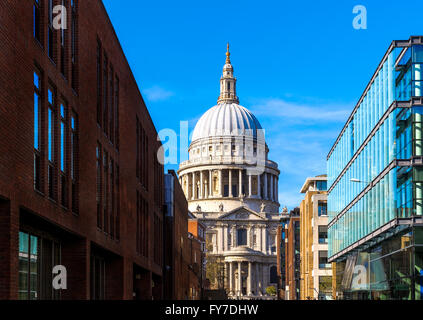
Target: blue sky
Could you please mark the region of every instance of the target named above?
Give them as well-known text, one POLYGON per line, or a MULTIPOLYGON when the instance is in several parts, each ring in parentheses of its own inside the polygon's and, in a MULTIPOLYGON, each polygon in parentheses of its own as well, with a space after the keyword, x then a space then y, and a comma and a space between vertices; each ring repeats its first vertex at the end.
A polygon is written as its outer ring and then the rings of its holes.
MULTIPOLYGON (((323 1, 269 1, 231 0, 175 1, 103 0, 158 131, 168 128, 179 132, 180 121, 189 121, 190 132, 202 114, 216 103, 219 92, 219 81, 225 59, 226 43, 231 43, 231 58, 238 81, 237 89, 241 104, 253 112, 266 130, 266 140, 270 149, 269 158, 278 162, 281 172, 279 186, 279 198, 281 205, 290 208, 299 205, 302 197, 299 191, 306 177, 326 173, 326 157, 338 134, 392 40, 408 39, 412 35, 423 35, 422 0, 323 1), (355 16, 352 11, 355 5, 364 5, 367 9, 367 30, 355 30, 351 24, 355 16)), ((177 169, 177 164, 166 168, 177 169)))

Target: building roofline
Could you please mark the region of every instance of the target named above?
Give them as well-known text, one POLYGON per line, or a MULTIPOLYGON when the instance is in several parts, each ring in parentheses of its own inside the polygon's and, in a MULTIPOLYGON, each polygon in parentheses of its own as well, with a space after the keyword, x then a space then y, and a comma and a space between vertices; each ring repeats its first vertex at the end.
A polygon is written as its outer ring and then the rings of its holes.
MULTIPOLYGON (((99 0, 100 6, 103 10, 106 16, 107 21, 111 27, 114 36, 118 46, 123 56, 123 58, 126 64, 129 69, 131 78, 134 82, 139 95, 141 99, 142 105, 146 110, 147 112, 147 116, 152 126, 152 127, 158 137, 158 132, 152 119, 151 116, 141 92, 141 90, 138 84, 128 60, 127 59, 126 55, 122 47, 121 43, 108 13, 103 2, 103 0, 99 0)), ((160 147, 162 144, 162 142, 158 140, 160 147)))
POLYGON ((327 156, 328 161, 330 157, 342 136, 349 124, 352 120, 358 108, 367 94, 376 77, 389 55, 393 50, 395 48, 408 47, 414 44, 423 44, 423 36, 412 36, 407 40, 396 40, 392 41, 375 71, 372 76, 365 89, 347 120, 344 126, 330 150, 327 156))
POLYGON ((300 191, 300 193, 306 193, 307 191, 307 186, 313 181, 327 181, 327 175, 321 175, 314 177, 310 177, 306 178, 306 179, 300 191))

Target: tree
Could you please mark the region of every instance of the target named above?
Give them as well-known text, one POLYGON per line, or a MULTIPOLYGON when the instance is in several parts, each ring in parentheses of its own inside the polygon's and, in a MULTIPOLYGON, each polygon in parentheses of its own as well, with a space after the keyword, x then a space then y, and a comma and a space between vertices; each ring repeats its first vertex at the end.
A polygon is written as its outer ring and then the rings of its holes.
POLYGON ((266 293, 271 296, 275 296, 277 291, 276 292, 276 288, 274 286, 270 286, 266 288, 266 293))
POLYGON ((206 238, 206 277, 210 282, 211 289, 224 289, 225 277, 224 261, 221 256, 212 254, 213 250, 213 245, 210 239, 206 238))

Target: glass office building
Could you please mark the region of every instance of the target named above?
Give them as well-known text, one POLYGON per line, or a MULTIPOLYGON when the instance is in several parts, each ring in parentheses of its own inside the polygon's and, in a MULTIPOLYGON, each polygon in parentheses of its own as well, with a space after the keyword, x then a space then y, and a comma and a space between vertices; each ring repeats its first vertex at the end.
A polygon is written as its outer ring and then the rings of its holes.
POLYGON ((423 37, 412 37, 407 41, 393 41, 328 155, 327 162, 328 184, 328 212, 329 262, 336 262, 336 289, 338 298, 350 299, 423 299, 423 133, 423 37))

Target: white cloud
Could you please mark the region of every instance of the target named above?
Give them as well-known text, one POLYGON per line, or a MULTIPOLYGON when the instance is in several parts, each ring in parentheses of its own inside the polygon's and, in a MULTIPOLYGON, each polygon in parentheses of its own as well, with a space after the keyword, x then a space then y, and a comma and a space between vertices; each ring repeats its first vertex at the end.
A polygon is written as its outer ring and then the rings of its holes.
POLYGON ((331 147, 347 119, 353 108, 353 104, 345 104, 325 103, 311 99, 305 98, 304 101, 312 100, 312 103, 298 103, 276 98, 258 100, 250 109, 258 118, 266 132, 266 140, 270 149, 269 158, 277 162, 281 171, 279 182, 279 200, 282 208, 286 205, 290 210, 299 205, 304 195, 300 194, 300 190, 306 178, 326 173, 326 157, 331 147))
POLYGON ((264 99, 260 101, 250 109, 259 117, 264 116, 280 117, 288 120, 301 121, 322 121, 329 122, 346 121, 352 109, 351 105, 329 104, 324 104, 320 103, 312 105, 309 105, 298 103, 289 102, 278 98, 272 98, 268 99, 264 99))
POLYGON ((285 206, 286 207, 290 210, 291 210, 296 207, 299 207, 302 199, 303 195, 298 192, 292 191, 282 191, 280 192, 279 193, 279 197, 280 207, 282 210, 285 206))
POLYGON ((146 96, 147 100, 153 102, 166 100, 174 95, 174 93, 163 88, 159 86, 154 86, 150 88, 148 88, 143 90, 143 94, 146 96))

